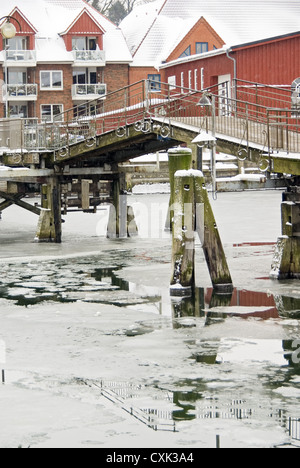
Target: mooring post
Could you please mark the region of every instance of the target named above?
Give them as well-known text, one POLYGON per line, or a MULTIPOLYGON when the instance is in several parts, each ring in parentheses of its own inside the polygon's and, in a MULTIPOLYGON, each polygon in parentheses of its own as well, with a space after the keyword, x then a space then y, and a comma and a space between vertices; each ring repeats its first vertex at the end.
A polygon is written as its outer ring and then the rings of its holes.
POLYGON ((187 171, 177 171, 174 178, 173 193, 174 207, 173 226, 172 267, 171 290, 171 295, 188 295, 191 291, 194 285, 195 275, 195 258, 194 235, 195 228, 199 235, 202 245, 215 293, 226 294, 233 292, 233 284, 222 243, 208 195, 203 174, 202 172, 191 169, 187 171))
POLYGON ((126 238, 132 235, 137 235, 137 227, 134 221, 134 215, 133 210, 128 208, 127 203, 127 198, 126 185, 125 174, 119 173, 117 177, 113 182, 112 195, 113 203, 110 207, 109 218, 107 233, 107 237, 112 239, 121 238, 126 238))
POLYGON ((173 207, 175 200, 174 201, 175 195, 174 186, 175 182, 174 178, 175 174, 178 170, 187 170, 192 168, 192 161, 193 159, 192 154, 192 150, 188 148, 182 148, 178 148, 172 149, 168 151, 169 166, 170 184, 171 191, 169 207, 166 223, 166 230, 172 230, 172 222, 174 215, 174 211, 173 207))
POLYGON ((39 242, 50 242, 61 243, 62 237, 61 203, 61 194, 60 185, 57 177, 51 177, 48 181, 48 183, 42 186, 42 203, 41 201, 42 208, 40 216, 35 240, 39 242))
POLYGON ((200 238, 213 286, 215 291, 219 291, 222 293, 229 293, 233 291, 233 284, 225 253, 215 218, 208 195, 203 174, 199 171, 195 171, 196 174, 194 179, 195 183, 195 187, 196 221, 196 228, 200 238))
POLYGON ((282 235, 278 240, 273 260, 270 276, 274 279, 300 279, 300 187, 290 187, 289 191, 283 194, 283 201, 281 206, 282 224, 282 235))
POLYGON ((195 283, 195 276, 194 272, 195 264, 195 252, 194 237, 195 215, 194 192, 194 180, 193 175, 189 175, 188 171, 177 171, 174 178, 173 193, 172 200, 173 198, 172 213, 173 224, 172 262, 171 295, 181 295, 185 296, 191 294, 195 283))

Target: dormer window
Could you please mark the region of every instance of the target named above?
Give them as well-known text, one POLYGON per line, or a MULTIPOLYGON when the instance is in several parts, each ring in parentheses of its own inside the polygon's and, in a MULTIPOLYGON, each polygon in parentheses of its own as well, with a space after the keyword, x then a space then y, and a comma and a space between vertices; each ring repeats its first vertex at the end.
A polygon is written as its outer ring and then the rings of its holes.
POLYGON ((72 50, 85 51, 93 51, 97 50, 98 42, 96 37, 73 37, 72 40, 72 50))
POLYGON ((10 50, 19 51, 23 51, 28 50, 29 40, 29 38, 24 36, 15 36, 14 38, 10 39, 6 39, 4 43, 5 48, 10 50))

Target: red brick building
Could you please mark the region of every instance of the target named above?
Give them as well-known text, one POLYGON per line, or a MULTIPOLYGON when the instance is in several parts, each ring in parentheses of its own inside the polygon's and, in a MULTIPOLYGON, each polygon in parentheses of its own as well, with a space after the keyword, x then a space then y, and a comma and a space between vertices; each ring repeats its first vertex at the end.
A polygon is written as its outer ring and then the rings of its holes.
POLYGON ((40 0, 36 3, 25 0, 7 0, 0 8, 0 16, 11 16, 18 21, 11 20, 17 26, 17 36, 8 40, 0 39, 0 77, 3 81, 2 90, 2 104, 0 108, 0 117, 9 117, 38 118, 49 122, 57 115, 75 106, 79 106, 89 100, 96 99, 129 83, 129 68, 132 58, 122 33, 117 27, 83 0, 40 0))

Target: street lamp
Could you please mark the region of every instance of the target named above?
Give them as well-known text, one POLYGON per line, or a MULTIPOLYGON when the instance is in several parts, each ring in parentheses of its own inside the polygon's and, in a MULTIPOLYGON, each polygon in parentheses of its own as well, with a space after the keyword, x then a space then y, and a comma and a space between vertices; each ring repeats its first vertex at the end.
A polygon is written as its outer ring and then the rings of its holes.
POLYGON ((204 92, 197 105, 199 107, 212 109, 212 134, 205 133, 201 133, 192 141, 199 146, 204 146, 204 143, 212 143, 211 160, 212 189, 213 197, 215 199, 217 195, 217 186, 216 161, 216 108, 216 99, 214 95, 204 92))
POLYGON ((10 16, 5 16, 0 19, 0 24, 2 20, 6 20, 0 29, 2 36, 5 39, 11 39, 15 37, 17 33, 17 30, 15 26, 11 21, 15 21, 18 25, 20 29, 20 33, 22 30, 21 25, 19 21, 15 18, 10 16))
MULTIPOLYGON (((1 36, 2 34, 3 39, 7 40, 12 39, 16 36, 17 32, 16 26, 11 22, 12 20, 16 22, 20 29, 21 33, 22 29, 20 22, 15 18, 11 16, 5 16, 0 19, 0 24, 2 20, 6 20, 5 21, 0 28, 1 36)), ((5 59, 5 69, 6 93, 5 108, 6 112, 6 119, 8 116, 8 77, 7 56, 5 59)), ((7 51, 9 47, 6 42, 5 51, 7 51)))

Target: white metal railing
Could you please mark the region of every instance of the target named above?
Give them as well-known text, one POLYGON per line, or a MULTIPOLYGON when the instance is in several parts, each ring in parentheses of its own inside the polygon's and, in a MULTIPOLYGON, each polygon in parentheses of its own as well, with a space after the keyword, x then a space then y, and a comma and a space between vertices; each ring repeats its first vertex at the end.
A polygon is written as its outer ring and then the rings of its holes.
POLYGON ((24 62, 36 62, 36 51, 34 50, 6 50, 5 53, 5 60, 9 62, 16 62, 21 65, 23 61, 24 62))
MULTIPOLYGON (((213 130, 225 140, 236 143, 238 157, 242 160, 246 158, 251 148, 260 149, 262 156, 277 151, 300 154, 300 119, 293 117, 290 97, 289 102, 290 108, 285 107, 271 108, 257 103, 260 97, 258 91, 253 95, 249 93, 239 100, 217 95, 219 86, 206 89, 206 93, 215 104, 215 112, 211 112, 213 106, 207 108, 198 106, 204 92, 186 89, 183 95, 180 87, 170 89, 170 85, 161 83, 161 92, 158 98, 156 93, 152 91, 148 81, 142 81, 108 94, 98 96, 95 100, 88 100, 87 95, 85 101, 55 117, 54 122, 44 123, 37 122, 24 124, 23 137, 23 147, 28 150, 56 150, 60 152, 59 157, 67 157, 72 145, 85 141, 87 147, 95 147, 96 138, 108 132, 115 132, 119 138, 126 137, 128 126, 133 125, 136 132, 150 133, 159 121, 162 138, 168 138, 172 131, 172 126, 181 125, 192 127, 198 132, 202 130, 207 133, 213 130)), ((83 85, 82 92, 88 93, 88 85, 83 85)), ((282 106, 288 105, 284 100, 282 106)), ((276 103, 272 97, 272 104, 276 103)))
POLYGON ((100 84, 76 84, 72 86, 72 97, 75 98, 87 98, 90 96, 94 98, 97 98, 101 96, 105 96, 107 92, 107 86, 106 84, 102 84, 98 83, 100 84))
POLYGON ((98 50, 73 50, 73 57, 75 62, 105 62, 105 52, 101 50, 97 49, 98 50))
POLYGON ((38 88, 37 84, 19 84, 17 85, 4 85, 3 88, 3 98, 9 100, 15 100, 13 99, 22 100, 37 100, 38 88))

